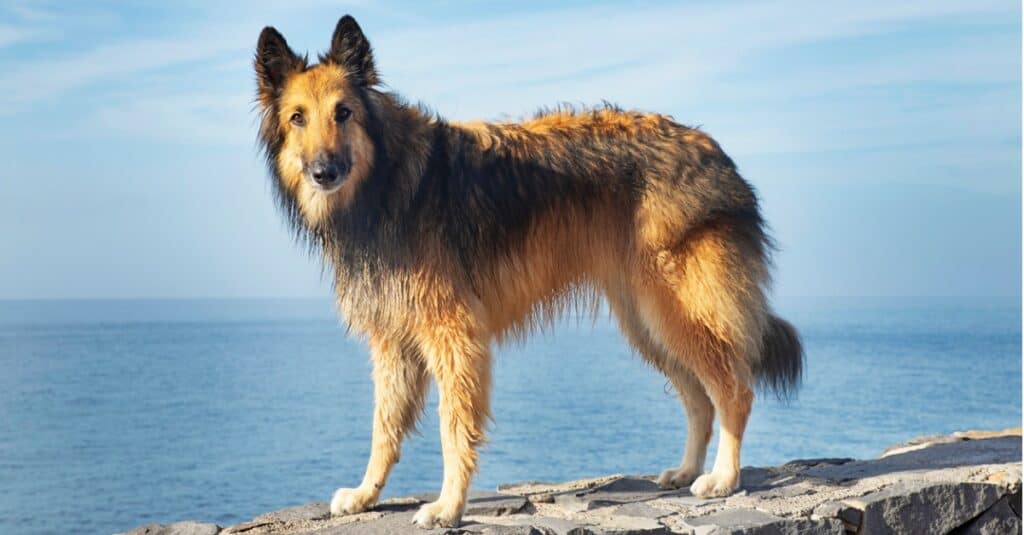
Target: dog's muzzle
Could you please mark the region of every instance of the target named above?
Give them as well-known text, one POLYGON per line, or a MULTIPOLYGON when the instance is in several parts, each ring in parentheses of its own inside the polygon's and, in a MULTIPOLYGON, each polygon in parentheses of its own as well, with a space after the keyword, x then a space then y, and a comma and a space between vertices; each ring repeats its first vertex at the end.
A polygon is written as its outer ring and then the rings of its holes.
POLYGON ((351 165, 347 162, 337 158, 331 158, 321 157, 314 160, 307 165, 305 171, 308 179, 321 189, 330 190, 338 186, 350 172, 351 165))

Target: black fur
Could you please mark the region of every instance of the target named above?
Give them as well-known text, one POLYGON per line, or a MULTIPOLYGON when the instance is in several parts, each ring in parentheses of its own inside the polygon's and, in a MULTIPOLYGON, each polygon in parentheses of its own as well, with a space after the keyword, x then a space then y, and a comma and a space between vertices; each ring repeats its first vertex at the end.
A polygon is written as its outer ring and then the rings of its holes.
POLYGON ((294 53, 288 45, 284 37, 274 27, 265 27, 259 36, 256 55, 254 63, 257 74, 257 82, 261 93, 273 98, 278 97, 287 77, 294 72, 306 69, 307 59, 294 53))
MULTIPOLYGON (((667 197, 681 207, 690 230, 668 248, 684 247, 690 234, 714 226, 727 226, 734 240, 767 269, 773 247, 760 212, 756 191, 738 174, 734 162, 721 150, 678 140, 697 131, 665 117, 654 118, 608 105, 584 111, 562 106, 553 112, 598 120, 601 113, 612 112, 640 121, 655 121, 654 127, 627 134, 614 129, 551 130, 542 134, 514 124, 484 126, 493 142, 483 147, 477 134, 450 124, 420 106, 409 105, 399 96, 374 88, 379 83, 369 43, 352 17, 344 16, 335 29, 330 52, 319 57, 321 63, 333 63, 356 75, 355 94, 367 113, 363 124, 374 146, 374 163, 347 209, 334 212, 329 220, 314 226, 305 221, 292 194, 283 188, 276 162, 284 137, 277 120, 276 98, 287 72, 316 68, 290 50, 280 34, 268 27, 261 34, 255 63, 264 107, 260 139, 274 181, 276 196, 297 234, 313 250, 325 252, 336 269, 357 273, 372 284, 379 274, 416 266, 424 229, 439 237, 458 260, 459 276, 477 288, 495 284, 487 267, 517 254, 536 220, 585 214, 599 206, 616 206, 623 213, 633 213, 646 193, 667 197)), ((783 398, 797 389, 802 369, 802 350, 797 332, 787 323, 771 315, 764 337, 764 353, 751 364, 758 383, 783 398)), ((553 111, 543 110, 539 118, 553 111)))
POLYGON ((331 47, 328 53, 320 56, 321 63, 329 61, 345 67, 348 71, 356 76, 362 86, 375 86, 378 82, 378 78, 372 55, 370 43, 353 17, 345 15, 339 21, 332 37, 331 47))

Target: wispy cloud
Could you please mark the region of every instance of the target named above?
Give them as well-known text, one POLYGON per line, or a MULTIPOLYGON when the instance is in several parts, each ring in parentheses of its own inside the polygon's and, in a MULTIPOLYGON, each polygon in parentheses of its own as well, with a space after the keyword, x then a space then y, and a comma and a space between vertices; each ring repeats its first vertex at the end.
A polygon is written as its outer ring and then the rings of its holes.
MULTIPOLYGON (((378 63, 387 82, 414 99, 421 99, 447 116, 459 119, 516 117, 557 101, 592 103, 607 99, 626 105, 687 114, 723 103, 757 103, 809 97, 857 87, 944 80, 1001 81, 1020 79, 1019 66, 1008 65, 1008 55, 991 55, 992 40, 982 36, 950 46, 906 54, 896 51, 882 56, 792 72, 784 76, 760 75, 755 84, 736 81, 768 52, 895 31, 918 22, 988 18, 1016 11, 1006 2, 866 2, 846 5, 804 1, 654 5, 630 10, 602 5, 547 10, 543 13, 476 17, 448 23, 442 16, 426 24, 397 26, 385 7, 361 21, 378 51, 378 63)), ((13 65, 0 81, 6 104, 0 110, 9 112, 88 89, 111 97, 93 99, 97 106, 80 118, 115 127, 110 132, 211 143, 238 143, 239 125, 251 126, 251 75, 248 63, 257 31, 266 23, 279 24, 293 43, 326 42, 334 17, 344 10, 313 1, 287 12, 263 5, 231 17, 217 7, 192 6, 210 11, 200 24, 184 24, 177 33, 107 42, 78 52, 69 49, 53 58, 13 65), (228 127, 214 127, 198 138, 184 124, 189 116, 220 118, 228 127), (226 66, 217 75, 179 80, 163 74, 187 66, 195 73, 208 73, 210 62, 226 66), (148 75, 165 77, 165 88, 138 83, 148 75), (314 28, 326 35, 314 36, 288 33, 291 27, 314 28), (123 120, 141 113, 145 122, 123 120)), ((771 139, 771 143, 750 143, 751 150, 780 150, 806 146, 808 141, 745 116, 747 138, 771 139)), ((730 118, 718 117, 728 127, 730 118)))
POLYGON ((242 48, 229 36, 230 34, 209 33, 192 38, 143 39, 101 46, 80 54, 44 62, 34 62, 17 66, 0 83, 0 92, 6 93, 8 109, 55 97, 102 81, 114 88, 121 78, 215 57, 226 51, 242 48))
POLYGON ((1020 9, 1017 3, 996 0, 829 3, 813 1, 542 5, 532 9, 472 10, 462 4, 370 3, 349 8, 332 1, 213 3, 190 0, 175 5, 23 2, 0 5, 0 131, 6 132, 0 155, 13 181, 0 198, 0 218, 18 232, 0 233, 0 250, 18 260, 0 280, 0 295, 149 295, 166 292, 155 279, 198 295, 223 292, 216 280, 238 280, 238 294, 318 292, 279 282, 319 280, 293 248, 271 207, 264 173, 254 149, 252 49, 262 25, 275 24, 298 50, 324 48, 338 16, 351 9, 374 44, 385 82, 454 119, 517 117, 560 101, 591 104, 607 99, 626 106, 673 114, 680 122, 700 124, 721 141, 762 194, 777 237, 800 261, 781 270, 781 287, 795 293, 847 291, 842 279, 876 282, 851 291, 946 292, 952 283, 967 292, 979 282, 1019 289, 1019 267, 964 260, 944 231, 987 237, 976 244, 985 254, 1019 251, 1019 237, 1007 222, 1019 221, 1019 205, 1006 201, 1020 192, 1020 9), (885 242, 893 227, 909 237, 893 246, 907 279, 893 279, 890 268, 851 261, 851 244, 885 242), (202 266, 189 275, 165 269, 184 258, 202 266), (269 269, 238 270, 239 258, 265 263, 269 269), (937 265, 948 266, 942 277, 915 279, 937 265), (59 266, 81 266, 82 277, 69 278, 59 266), (960 201, 968 193, 977 199, 961 211, 960 201), (132 251, 132 267, 123 267, 124 251, 132 251), (931 251, 928 262, 914 261, 920 251, 931 251))
MULTIPOLYGON (((1005 2, 874 2, 840 5, 806 1, 659 6, 626 11, 610 7, 575 8, 535 15, 506 16, 447 24, 433 21, 422 29, 372 31, 371 38, 396 61, 385 68, 404 75, 427 75, 427 79, 449 79, 453 75, 486 83, 496 74, 508 73, 490 84, 507 82, 510 76, 529 73, 525 81, 556 79, 574 71, 588 71, 644 59, 648 70, 684 75, 700 71, 728 69, 729 61, 763 50, 882 31, 891 26, 917 20, 1012 12, 1005 2), (486 77, 477 75, 468 66, 486 69, 486 77)), ((263 9, 263 16, 253 16, 253 10, 231 10, 232 17, 207 20, 202 26, 184 26, 177 35, 117 41, 39 61, 14 66, 2 83, 9 99, 36 101, 71 91, 98 80, 144 72, 240 52, 248 53, 255 39, 254 33, 276 13, 263 9)), ((27 32, 0 26, 0 34, 10 41, 27 32)), ((308 2, 297 10, 321 7, 322 2, 308 2)), ((364 20, 368 29, 384 25, 364 20)), ((293 11, 288 19, 302 18, 293 11)))

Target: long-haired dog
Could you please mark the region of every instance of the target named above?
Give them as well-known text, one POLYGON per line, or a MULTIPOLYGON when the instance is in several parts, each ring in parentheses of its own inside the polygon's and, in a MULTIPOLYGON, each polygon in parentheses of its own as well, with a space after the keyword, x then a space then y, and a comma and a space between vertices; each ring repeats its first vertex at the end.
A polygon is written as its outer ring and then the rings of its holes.
POLYGON ((757 385, 783 394, 797 386, 802 369, 802 347, 793 326, 772 314, 766 302, 770 245, 754 192, 716 142, 701 131, 678 124, 671 117, 603 107, 585 110, 559 109, 520 123, 458 123, 446 121, 381 89, 370 45, 352 16, 338 22, 329 50, 314 64, 291 50, 280 33, 269 27, 260 34, 255 60, 261 122, 259 135, 280 204, 299 235, 332 266, 338 308, 352 331, 366 336, 372 352, 375 399, 371 455, 360 486, 336 490, 331 503, 332 514, 353 514, 373 507, 400 452, 400 443, 421 414, 429 378, 438 384, 444 475, 438 500, 421 506, 413 521, 421 527, 456 526, 460 521, 489 414, 492 342, 524 335, 568 306, 603 296, 635 350, 672 382, 687 412, 688 432, 681 465, 664 471, 657 480, 664 489, 686 486, 699 497, 725 496, 739 486, 741 441, 757 385), (720 441, 712 471, 702 473, 716 411, 720 421, 720 441))

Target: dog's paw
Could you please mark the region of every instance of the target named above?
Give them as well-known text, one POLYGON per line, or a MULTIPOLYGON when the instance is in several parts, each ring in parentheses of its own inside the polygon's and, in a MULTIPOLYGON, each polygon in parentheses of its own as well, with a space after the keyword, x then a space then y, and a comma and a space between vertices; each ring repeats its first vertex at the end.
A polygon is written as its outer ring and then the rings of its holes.
POLYGON ((452 504, 438 500, 421 506, 412 521, 417 526, 424 529, 443 528, 456 528, 461 520, 462 508, 461 504, 452 504))
POLYGON ((700 474, 699 469, 681 468, 672 468, 664 470, 657 479, 657 485, 664 490, 670 490, 682 488, 689 486, 700 474))
POLYGON ((712 498, 728 496, 739 486, 739 477, 738 473, 730 472, 712 472, 702 475, 695 480, 690 488, 691 493, 695 496, 702 498, 712 498))
POLYGON ((335 492, 331 501, 330 508, 331 514, 337 516, 359 513, 365 511, 373 505, 376 500, 376 496, 372 491, 368 491, 361 488, 339 488, 335 492))

